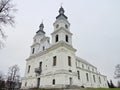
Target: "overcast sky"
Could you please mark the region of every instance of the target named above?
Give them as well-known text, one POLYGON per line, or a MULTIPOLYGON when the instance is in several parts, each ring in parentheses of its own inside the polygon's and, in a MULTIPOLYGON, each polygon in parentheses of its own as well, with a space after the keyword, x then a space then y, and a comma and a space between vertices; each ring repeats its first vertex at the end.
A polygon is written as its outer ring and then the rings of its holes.
POLYGON ((53 31, 53 24, 55 20, 55 18, 58 14, 58 11, 61 5, 62 2, 64 4, 62 5, 65 10, 65 14, 68 18, 68 19, 71 24, 71 29, 70 29, 73 34, 73 40, 72 38, 73 47, 77 49, 77 53, 76 51, 77 56, 81 57, 81 58, 85 59, 92 64, 97 67, 100 72, 108 77, 108 79, 113 79, 115 66, 119 63, 120 65, 120 0, 13 0, 13 3, 15 3, 18 10, 19 11, 15 14, 16 18, 16 23, 14 28, 12 27, 8 27, 4 28, 5 31, 8 36, 7 40, 6 41, 6 47, 0 50, 0 71, 7 72, 8 68, 9 67, 15 64, 19 64, 21 76, 23 76, 25 71, 25 59, 29 57, 30 53, 30 47, 32 44, 34 35, 39 28, 39 26, 43 19, 46 35, 51 37, 51 35, 50 35, 53 31))

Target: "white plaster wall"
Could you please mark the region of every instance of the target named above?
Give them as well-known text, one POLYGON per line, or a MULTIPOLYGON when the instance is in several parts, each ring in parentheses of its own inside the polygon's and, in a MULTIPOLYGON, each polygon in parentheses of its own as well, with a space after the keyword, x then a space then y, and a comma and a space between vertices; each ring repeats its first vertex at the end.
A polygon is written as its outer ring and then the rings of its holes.
POLYGON ((70 83, 69 78, 71 77, 73 81, 73 83, 71 84, 75 85, 82 86, 82 85, 86 87, 108 87, 107 85, 107 81, 106 77, 103 76, 96 72, 98 70, 92 66, 86 64, 86 63, 76 61, 76 59, 75 52, 70 50, 63 46, 62 46, 50 51, 48 51, 42 55, 39 55, 35 57, 28 59, 27 63, 26 64, 25 76, 23 80, 22 81, 22 87, 23 89, 26 81, 27 83, 27 87, 25 88, 34 87, 37 85, 37 78, 40 78, 40 87, 64 87, 64 85, 69 85, 70 83), (35 69, 39 67, 39 62, 41 62, 42 60, 42 72, 40 76, 36 76, 35 69), (57 57, 56 66, 53 66, 53 57, 55 56, 57 57), (71 58, 71 66, 68 66, 68 56, 72 57, 71 58), (80 72, 80 80, 78 80, 77 71, 78 69, 80 72), (86 80, 86 73, 90 74, 89 75, 89 81, 86 80), (93 74, 94 74, 96 78, 96 82, 93 81, 93 74), (28 68, 29 64, 31 67, 29 74, 28 72, 28 68), (52 85, 52 80, 55 79, 55 85, 52 85), (100 83, 98 77, 99 79, 99 75, 101 78, 101 85, 100 83), (84 68, 82 68, 82 64, 84 64, 84 68), (72 72, 69 72, 69 70, 72 70, 72 72), (91 69, 88 69, 88 65, 90 68, 91 69), (94 68, 94 71, 91 70, 94 68), (76 67, 77 64, 77 69, 76 67))
POLYGON ((105 76, 98 74, 100 73, 93 72, 80 68, 76 69, 79 71, 80 71, 80 80, 78 80, 78 84, 80 85, 80 84, 86 87, 91 87, 98 88, 96 87, 108 88, 107 82, 107 78, 105 76), (86 77, 86 73, 90 74, 89 75, 89 81, 87 81, 86 77), (101 78, 101 84, 99 81, 99 75, 101 78), (93 76, 94 74, 95 76, 95 81, 94 83, 93 76))
POLYGON ((60 47, 58 48, 47 53, 41 56, 35 57, 37 58, 32 58, 32 59, 27 61, 26 67, 26 71, 25 75, 26 79, 21 82, 23 82, 22 87, 24 87, 24 83, 27 82, 27 86, 30 87, 31 85, 33 86, 37 85, 37 78, 40 77, 40 87, 49 87, 52 85, 52 86, 53 87, 61 87, 59 86, 63 87, 63 85, 69 85, 70 82, 69 79, 71 76, 73 79, 73 85, 75 85, 82 86, 82 85, 86 87, 106 87, 104 88, 108 87, 107 85, 107 81, 106 77, 103 76, 98 73, 90 71, 92 70, 90 69, 89 71, 87 67, 86 69, 87 64, 83 69, 81 65, 84 64, 80 62, 78 63, 77 61, 77 67, 80 67, 76 69, 76 60, 74 52, 71 52, 73 51, 67 49, 64 47, 60 47), (41 62, 41 60, 43 64, 42 67, 42 72, 40 76, 36 76, 35 72, 35 68, 38 68, 39 66, 39 62, 41 62), (68 56, 71 56, 72 64, 72 66, 68 66, 68 56), (53 57, 56 56, 57 56, 56 66, 53 66, 53 57), (78 69, 80 72, 80 80, 78 80, 77 71, 78 69), (86 73, 89 73, 89 81, 86 80, 86 73), (52 80, 55 79, 57 84, 53 85, 52 84, 52 80), (27 73, 28 69, 28 66, 31 65, 31 69, 29 73, 27 73), (94 74, 96 78, 96 82, 93 81, 93 76, 94 74), (100 83, 98 77, 99 79, 99 75, 101 78, 101 85, 100 83), (62 74, 62 70, 63 71, 67 72, 66 74, 62 74), (33 83, 33 79, 27 79, 29 78, 35 78, 34 82, 33 83), (72 73, 68 72, 68 71, 68 70, 72 70, 72 73), (77 74, 74 74, 75 73, 77 74))

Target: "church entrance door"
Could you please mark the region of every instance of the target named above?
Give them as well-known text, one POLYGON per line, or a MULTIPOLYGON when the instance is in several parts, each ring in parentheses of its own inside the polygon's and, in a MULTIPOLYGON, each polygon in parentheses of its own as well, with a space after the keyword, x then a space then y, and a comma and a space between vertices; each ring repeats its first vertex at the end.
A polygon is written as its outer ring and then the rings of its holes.
POLYGON ((71 77, 69 78, 70 82, 70 86, 72 86, 72 78, 71 77))
POLYGON ((39 88, 40 84, 40 78, 38 78, 37 81, 37 88, 39 88))

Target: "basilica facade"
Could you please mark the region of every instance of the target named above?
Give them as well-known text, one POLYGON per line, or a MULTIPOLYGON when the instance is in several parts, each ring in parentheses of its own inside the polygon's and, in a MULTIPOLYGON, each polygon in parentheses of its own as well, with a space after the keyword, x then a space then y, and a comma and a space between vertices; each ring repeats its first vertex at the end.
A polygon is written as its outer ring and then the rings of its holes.
POLYGON ((44 26, 44 24, 42 23, 40 24, 39 29, 36 33, 36 34, 33 38, 33 43, 31 47, 31 53, 29 57, 29 58, 26 59, 26 65, 25 74, 22 80, 22 84, 21 88, 23 89, 34 88, 61 88, 80 87, 85 87, 102 88, 106 88, 108 87, 107 82, 107 77, 101 74, 97 71, 97 68, 85 60, 75 55, 76 50, 72 45, 72 35, 73 35, 70 31, 70 24, 68 20, 68 17, 64 14, 65 12, 62 6, 59 10, 59 14, 56 18, 55 22, 53 23, 54 29, 55 30, 51 33, 52 39, 50 44, 50 38, 45 35, 44 26))

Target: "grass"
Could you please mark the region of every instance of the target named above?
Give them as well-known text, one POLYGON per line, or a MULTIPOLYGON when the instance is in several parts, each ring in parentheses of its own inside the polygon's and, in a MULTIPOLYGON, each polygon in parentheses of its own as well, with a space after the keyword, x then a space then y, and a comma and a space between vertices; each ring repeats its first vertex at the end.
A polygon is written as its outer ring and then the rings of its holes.
POLYGON ((120 88, 84 88, 86 89, 82 89, 85 90, 120 90, 120 88))
MULTIPOLYGON (((120 90, 120 88, 81 88, 79 89, 69 89, 72 90, 120 90)), ((31 90, 70 90, 68 89, 28 89, 31 90)))

